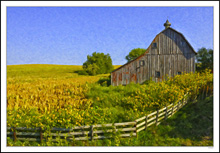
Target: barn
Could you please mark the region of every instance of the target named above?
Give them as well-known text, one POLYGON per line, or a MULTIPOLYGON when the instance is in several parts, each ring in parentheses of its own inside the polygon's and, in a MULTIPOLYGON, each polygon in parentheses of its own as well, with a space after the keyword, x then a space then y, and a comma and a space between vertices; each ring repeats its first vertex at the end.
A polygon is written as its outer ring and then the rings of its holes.
POLYGON ((133 60, 123 65, 115 70, 111 72, 111 86, 126 85, 132 82, 140 84, 147 80, 151 79, 156 82, 162 81, 166 76, 173 77, 176 75, 180 75, 184 73, 195 72, 195 58, 196 54, 197 54, 193 48, 183 35, 183 34, 170 27, 171 23, 167 20, 165 24, 164 22, 165 29, 155 36, 152 42, 146 50, 145 53, 133 60))

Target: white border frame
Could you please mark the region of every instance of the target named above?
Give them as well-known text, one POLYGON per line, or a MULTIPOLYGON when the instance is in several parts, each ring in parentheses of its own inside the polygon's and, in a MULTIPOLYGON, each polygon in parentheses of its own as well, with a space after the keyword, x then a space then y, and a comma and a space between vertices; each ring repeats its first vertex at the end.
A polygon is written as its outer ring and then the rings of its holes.
POLYGON ((124 151, 131 152, 144 152, 148 151, 153 152, 161 152, 159 151, 168 152, 176 152, 180 151, 191 152, 198 152, 196 151, 205 152, 219 152, 219 90, 219 30, 219 1, 168 1, 170 2, 162 1, 1 1, 1 96, 1 147, 2 151, 19 152, 31 152, 35 151, 42 152, 59 152, 76 152, 74 151, 80 152, 84 151, 89 152, 93 151, 98 152, 105 152, 116 151, 120 152, 124 151), (180 7, 187 6, 203 6, 205 7, 210 6, 214 7, 214 43, 214 103, 214 144, 213 142, 214 147, 159 147, 146 147, 148 146, 140 147, 79 147, 45 147, 7 147, 6 144, 6 108, 6 47, 6 6, 40 6, 69 6, 67 7, 74 6, 108 6, 106 7, 121 6, 133 7, 138 6, 161 6, 165 7, 180 6, 180 7))

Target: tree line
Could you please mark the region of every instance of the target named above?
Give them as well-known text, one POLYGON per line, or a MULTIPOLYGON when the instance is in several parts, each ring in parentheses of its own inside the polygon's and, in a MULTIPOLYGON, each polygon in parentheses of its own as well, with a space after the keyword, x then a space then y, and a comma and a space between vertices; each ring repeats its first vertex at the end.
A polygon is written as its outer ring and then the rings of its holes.
MULTIPOLYGON (((112 60, 109 54, 100 53, 96 52, 93 52, 92 55, 87 55, 87 59, 83 64, 83 71, 80 71, 80 74, 83 75, 91 75, 106 74, 112 72, 113 70, 112 60)), ((213 73, 213 49, 207 49, 204 47, 203 47, 199 49, 198 50, 196 57, 196 71, 201 72, 205 70, 206 69, 210 69, 213 73)), ((141 48, 135 48, 134 50, 133 48, 125 58, 129 63, 131 61, 143 54, 146 50, 147 49, 141 48)))

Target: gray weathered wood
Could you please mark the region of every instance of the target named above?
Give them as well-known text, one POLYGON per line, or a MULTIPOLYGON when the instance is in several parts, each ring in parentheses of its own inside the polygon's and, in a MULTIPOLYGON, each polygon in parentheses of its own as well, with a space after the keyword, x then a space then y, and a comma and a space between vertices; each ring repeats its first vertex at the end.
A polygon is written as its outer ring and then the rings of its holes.
POLYGON ((156 119, 156 117, 157 116, 153 117, 149 119, 148 118, 148 123, 156 119))
POLYGON ((162 116, 167 112, 163 112, 159 114, 158 113, 158 117, 162 116))
POLYGON ((157 110, 156 121, 156 125, 158 121, 158 116, 159 110, 157 110))
POLYGON ((146 116, 145 123, 145 130, 147 130, 148 118, 148 116, 146 116))
POLYGON ((155 123, 157 122, 155 121, 154 121, 150 123, 146 126, 148 127, 154 124, 155 123))
POLYGON ((146 117, 147 116, 144 116, 140 118, 135 120, 137 122, 144 120, 146 117))
POLYGON ((152 113, 146 116, 150 117, 156 114, 158 112, 156 111, 152 113))
POLYGON ((166 107, 165 107, 161 109, 158 111, 160 112, 166 109, 166 107))
POLYGON ((111 123, 109 124, 101 124, 93 125, 94 128, 105 127, 112 127, 114 125, 111 123))
POLYGON ((163 116, 159 118, 158 116, 158 121, 159 121, 165 118, 165 116, 163 116))
POLYGON ((90 135, 92 141, 93 139, 93 125, 91 125, 90 128, 90 135))
POLYGON ((114 123, 115 126, 120 126, 131 125, 135 125, 137 123, 135 122, 125 122, 121 123, 114 123))
POLYGON ((137 124, 136 128, 137 126, 137 128, 143 125, 145 125, 145 121, 144 121, 141 123, 137 124))
MULTIPOLYGON (((88 138, 86 137, 76 137, 78 138, 74 138, 74 140, 88 140, 88 138)), ((73 140, 73 138, 70 138, 70 140, 73 140)), ((90 140, 91 140, 91 139, 90 138, 90 140)))
POLYGON ((13 133, 15 132, 7 132, 7 136, 13 136, 13 133))
POLYGON ((173 105, 171 115, 173 114, 174 110, 174 102, 173 105))
MULTIPOLYGON (((156 36, 147 49, 145 53, 134 60, 130 62, 127 63, 111 73, 112 79, 115 74, 116 71, 122 73, 122 71, 120 70, 124 69, 123 73, 129 73, 128 77, 131 76, 136 75, 137 77, 136 83, 141 83, 145 81, 150 79, 152 76, 152 80, 158 82, 162 80, 166 75, 173 77, 179 72, 183 73, 184 72, 195 72, 195 57, 196 53, 194 50, 182 34, 173 29, 169 29, 164 30, 156 36), (140 67, 140 72, 134 71, 132 70, 137 68, 139 63, 139 60, 143 60, 144 59, 145 61, 145 65, 144 67, 140 67), (155 71, 159 71, 160 72, 162 77, 158 78, 155 75, 155 71), (152 47, 153 43, 157 43, 157 48, 152 47)), ((123 81, 118 81, 118 76, 117 79, 114 83, 111 78, 112 84, 113 85, 117 85, 122 84, 123 81)), ((131 82, 130 79, 124 84, 127 84, 131 82)), ((119 75, 119 73, 117 73, 117 76, 119 75)))
POLYGON ((134 126, 135 128, 136 137, 137 135, 137 122, 136 121, 134 126))
POLYGON ((16 135, 16 128, 14 126, 13 131, 13 137, 15 143, 17 138, 16 135))
POLYGON ((178 102, 177 109, 178 111, 180 108, 180 102, 178 102))
POLYGON ((137 133, 145 129, 145 126, 137 130, 137 133))
MULTIPOLYGON (((105 132, 110 133, 114 131, 115 130, 111 129, 107 129, 109 130, 101 130, 93 131, 94 134, 107 133, 105 132)), ((128 132, 126 131, 134 131, 137 129, 133 127, 130 128, 128 128, 116 129, 116 133, 118 131, 128 132)))
POLYGON ((16 132, 16 136, 40 136, 40 133, 36 133, 26 132, 16 132))
POLYGON ((41 141, 40 138, 17 138, 17 140, 22 141, 30 141, 37 142, 35 141, 40 142, 41 141))
POLYGON ((168 107, 166 107, 165 112, 165 121, 167 119, 168 107))
POLYGON ((133 134, 127 133, 129 134, 120 134, 121 137, 128 137, 133 136, 137 136, 137 133, 131 133, 133 134))
POLYGON ((168 108, 174 105, 172 104, 174 103, 171 104, 167 106, 168 108))
MULTIPOLYGON (((40 131, 40 128, 34 128, 20 127, 16 127, 16 130, 19 131, 40 131)), ((9 130, 12 128, 10 127, 6 128, 9 130)))

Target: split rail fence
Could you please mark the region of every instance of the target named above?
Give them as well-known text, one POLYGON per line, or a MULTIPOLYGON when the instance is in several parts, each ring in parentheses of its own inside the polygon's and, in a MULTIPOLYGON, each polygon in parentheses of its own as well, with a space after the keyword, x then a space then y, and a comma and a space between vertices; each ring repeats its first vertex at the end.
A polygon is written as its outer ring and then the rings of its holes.
MULTIPOLYGON (((116 123, 102 124, 86 126, 79 126, 71 128, 53 128, 49 130, 49 132, 40 128, 12 127, 7 127, 7 137, 11 137, 14 141, 18 140, 23 141, 33 141, 44 142, 49 140, 52 141, 58 141, 60 138, 72 141, 83 140, 95 140, 100 139, 113 138, 115 134, 123 138, 128 137, 137 136, 140 131, 145 130, 150 126, 155 124, 155 126, 160 125, 161 121, 166 119, 170 117, 174 114, 181 108, 189 102, 190 98, 190 94, 186 93, 181 100, 176 103, 173 103, 163 108, 152 113, 137 119, 134 121, 130 122, 116 123)), ((205 87, 201 95, 202 99, 207 95, 208 91, 205 87)), ((192 99, 198 98, 197 96, 192 99)))
POLYGON ((138 132, 142 131, 143 130, 152 125, 155 124, 156 126, 160 124, 162 120, 166 119, 170 117, 181 108, 188 102, 188 98, 187 93, 178 103, 174 105, 174 103, 168 106, 135 120, 136 121, 119 123, 102 124, 87 126, 79 126, 72 128, 52 128, 49 133, 44 130, 40 128, 12 127, 7 127, 7 137, 11 137, 14 141, 18 140, 23 141, 36 141, 41 142, 46 141, 52 137, 51 141, 57 141, 57 137, 68 140, 72 141, 83 140, 95 140, 99 139, 112 138, 114 134, 118 132, 119 136, 123 138, 128 137, 137 136, 138 132))

